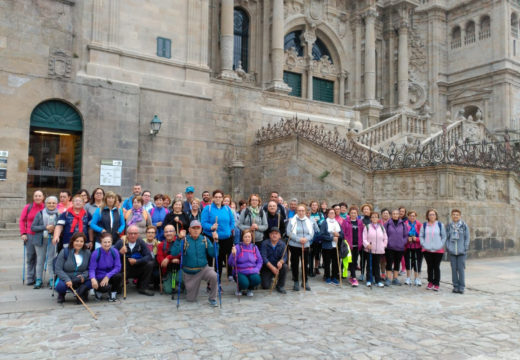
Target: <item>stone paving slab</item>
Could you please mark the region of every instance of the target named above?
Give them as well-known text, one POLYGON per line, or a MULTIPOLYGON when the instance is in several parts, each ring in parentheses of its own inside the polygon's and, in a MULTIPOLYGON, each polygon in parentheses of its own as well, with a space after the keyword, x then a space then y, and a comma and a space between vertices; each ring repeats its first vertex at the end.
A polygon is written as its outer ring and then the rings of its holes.
POLYGON ((467 264, 468 289, 464 295, 451 294, 449 263, 443 263, 441 291, 437 293, 420 288, 407 286, 369 289, 362 284, 357 289, 345 286, 341 288, 327 285, 318 278, 310 279, 312 291, 269 295, 268 291, 256 291, 253 298, 241 297, 240 302, 233 296, 234 284, 223 281, 223 308, 210 308, 203 288, 196 303, 187 303, 182 296, 179 311, 168 295, 149 297, 139 295, 130 285, 127 299, 114 303, 90 301, 89 305, 98 317, 96 322, 81 305, 76 305, 71 297, 63 306, 57 304, 48 289, 34 290, 30 287, 21 285, 21 269, 22 253, 19 241, 8 241, 0 257, 0 359, 43 359, 72 357, 79 359, 380 359, 520 359, 520 301, 520 257, 469 260, 467 264))

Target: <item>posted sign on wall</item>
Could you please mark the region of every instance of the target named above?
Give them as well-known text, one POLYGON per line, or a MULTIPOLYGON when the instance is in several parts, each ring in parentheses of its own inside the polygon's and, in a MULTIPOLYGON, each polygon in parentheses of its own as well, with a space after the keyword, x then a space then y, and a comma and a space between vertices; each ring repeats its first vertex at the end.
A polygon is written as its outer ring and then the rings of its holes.
POLYGON ((122 160, 102 160, 100 170, 100 186, 121 186, 122 166, 122 160))
POLYGON ((0 150, 0 181, 5 181, 7 178, 7 167, 8 155, 8 151, 4 151, 0 150))

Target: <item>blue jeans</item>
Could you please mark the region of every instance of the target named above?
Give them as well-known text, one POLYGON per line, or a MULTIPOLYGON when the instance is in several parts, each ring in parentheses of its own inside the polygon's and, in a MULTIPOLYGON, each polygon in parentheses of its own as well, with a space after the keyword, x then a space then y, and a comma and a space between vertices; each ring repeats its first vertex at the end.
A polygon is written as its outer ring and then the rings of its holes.
POLYGON ((251 290, 253 289, 261 283, 261 278, 259 274, 253 274, 247 275, 240 273, 238 275, 239 289, 242 290, 251 290))
POLYGON ((458 289, 460 291, 464 291, 465 287, 465 261, 466 255, 450 255, 450 259, 452 274, 452 281, 454 289, 458 289))

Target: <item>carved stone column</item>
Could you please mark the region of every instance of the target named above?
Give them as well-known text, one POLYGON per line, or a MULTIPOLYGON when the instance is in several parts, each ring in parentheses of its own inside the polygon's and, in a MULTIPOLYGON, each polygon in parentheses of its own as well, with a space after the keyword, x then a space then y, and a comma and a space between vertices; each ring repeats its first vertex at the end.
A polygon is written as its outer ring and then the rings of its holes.
POLYGON ((221 31, 220 43, 221 49, 220 48, 221 60, 221 71, 220 78, 230 80, 237 80, 238 78, 237 74, 233 70, 233 57, 234 35, 234 0, 222 0, 221 9, 221 19, 220 23, 221 31))
POLYGON ((312 64, 313 60, 312 51, 313 45, 316 40, 316 36, 313 27, 304 32, 301 40, 305 47, 306 70, 307 72, 307 99, 312 100, 313 98, 313 73, 312 64))
POLYGON ((375 20, 377 16, 376 10, 370 9, 364 13, 365 21, 365 70, 364 74, 365 88, 365 100, 370 101, 375 100, 376 76, 375 40, 375 20))
POLYGON ((272 73, 272 81, 268 89, 275 92, 289 93, 291 89, 283 80, 284 47, 284 7, 283 0, 273 0, 272 33, 271 31, 272 40, 271 51, 272 73))
POLYGON ((339 103, 340 105, 344 105, 345 101, 344 102, 345 96, 345 85, 346 73, 342 71, 339 76, 339 103))
POLYGON ((399 39, 398 62, 398 90, 399 108, 405 108, 409 105, 408 83, 409 79, 408 78, 409 57, 408 52, 408 19, 401 19, 399 30, 399 39))
POLYGON ((362 27, 362 20, 360 16, 356 16, 354 20, 355 26, 355 77, 354 81, 355 97, 355 101, 357 105, 361 103, 362 99, 361 88, 361 73, 362 69, 361 58, 362 27))

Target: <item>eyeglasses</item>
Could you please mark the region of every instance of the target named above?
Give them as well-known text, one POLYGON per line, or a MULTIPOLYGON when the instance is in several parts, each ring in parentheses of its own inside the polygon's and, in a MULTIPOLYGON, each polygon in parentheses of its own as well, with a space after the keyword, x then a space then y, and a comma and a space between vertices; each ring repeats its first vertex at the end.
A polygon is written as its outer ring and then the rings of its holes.
POLYGON ((175 233, 175 231, 164 231, 164 233, 175 233))
POLYGON ((128 232, 127 235, 137 235, 140 233, 136 232, 128 232))
POLYGON ((153 231, 148 231, 145 233, 150 234, 154 234, 157 232, 153 231))

